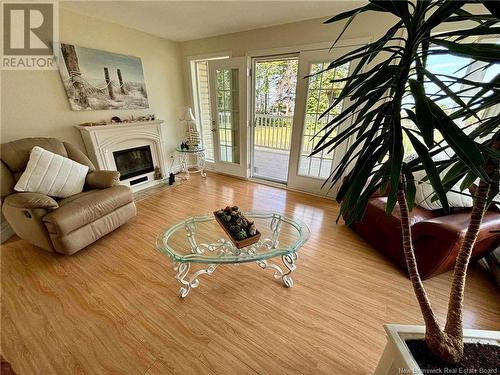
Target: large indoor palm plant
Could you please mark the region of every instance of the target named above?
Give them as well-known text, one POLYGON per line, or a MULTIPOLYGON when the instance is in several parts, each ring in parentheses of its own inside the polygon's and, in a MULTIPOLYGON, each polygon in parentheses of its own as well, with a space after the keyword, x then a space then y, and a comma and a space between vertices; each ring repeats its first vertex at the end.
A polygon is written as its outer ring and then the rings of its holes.
POLYGON ((347 151, 327 182, 341 184, 336 200, 341 204, 340 212, 348 225, 362 218, 369 199, 378 189, 388 192, 386 211, 391 214, 397 203, 400 211, 404 253, 410 278, 426 325, 425 341, 430 350, 444 361, 450 363, 459 361, 463 353, 462 305, 467 267, 485 210, 498 192, 498 169, 500 141, 500 117, 497 111, 500 97, 500 74, 487 83, 476 80, 474 74, 500 61, 500 45, 493 42, 478 43, 478 38, 496 37, 500 34, 498 2, 490 1, 371 1, 366 5, 331 18, 327 23, 343 21, 345 26, 337 41, 355 17, 364 12, 380 12, 393 15, 395 23, 380 39, 355 49, 332 62, 327 70, 350 63, 352 74, 347 78, 336 81, 344 84, 342 91, 331 104, 329 111, 343 102, 349 104, 323 128, 318 137, 313 154, 326 150, 332 151, 349 139, 347 151), (447 193, 460 181, 462 191, 478 179, 469 226, 456 261, 451 290, 446 324, 442 328, 436 318, 418 272, 411 236, 409 213, 415 203, 415 183, 413 173, 420 169, 426 172, 426 182, 431 184, 444 209, 448 209, 447 193), (449 54, 466 58, 468 63, 460 71, 443 74, 432 73, 427 64, 430 58, 442 54, 449 54), (409 140, 418 157, 406 162, 404 152, 404 140, 409 140), (451 100, 454 104, 446 108, 442 105, 444 99, 451 100), (429 94, 428 85, 439 88, 429 94), (435 158, 444 152, 449 158, 435 158))

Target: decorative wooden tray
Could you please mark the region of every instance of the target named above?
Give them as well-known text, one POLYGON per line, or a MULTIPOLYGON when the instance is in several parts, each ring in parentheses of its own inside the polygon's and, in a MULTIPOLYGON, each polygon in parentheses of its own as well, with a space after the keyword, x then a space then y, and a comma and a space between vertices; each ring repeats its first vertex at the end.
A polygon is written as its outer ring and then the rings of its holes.
POLYGON ((241 240, 236 239, 231 232, 222 221, 217 214, 217 210, 213 212, 216 221, 222 228, 236 247, 236 248, 240 249, 251 245, 255 243, 260 239, 261 235, 261 234, 257 229, 255 235, 241 240))

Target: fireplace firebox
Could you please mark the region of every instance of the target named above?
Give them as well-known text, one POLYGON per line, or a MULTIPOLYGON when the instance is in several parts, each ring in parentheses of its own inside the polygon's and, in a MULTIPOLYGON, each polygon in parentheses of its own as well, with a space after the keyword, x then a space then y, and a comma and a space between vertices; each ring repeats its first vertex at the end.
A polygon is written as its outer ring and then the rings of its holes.
POLYGON ((113 155, 117 169, 120 173, 120 180, 124 180, 154 171, 154 167, 152 157, 150 146, 147 145, 113 152, 113 155))

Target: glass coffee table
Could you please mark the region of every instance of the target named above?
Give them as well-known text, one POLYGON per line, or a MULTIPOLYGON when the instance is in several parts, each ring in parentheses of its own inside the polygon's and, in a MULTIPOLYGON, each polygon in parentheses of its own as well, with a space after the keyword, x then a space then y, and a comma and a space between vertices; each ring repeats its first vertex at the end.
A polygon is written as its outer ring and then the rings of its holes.
POLYGON ((298 257, 298 251, 308 239, 310 234, 308 227, 298 220, 292 219, 275 212, 244 212, 245 217, 255 223, 257 230, 261 232, 261 236, 258 242, 249 246, 239 249, 233 244, 215 219, 213 214, 188 218, 174 225, 159 235, 156 244, 158 250, 168 255, 172 260, 176 276, 181 285, 179 296, 183 298, 187 296, 191 289, 199 286, 199 277, 204 274, 211 275, 219 265, 254 262, 263 269, 273 269, 275 279, 281 279, 285 287, 293 287, 293 281, 290 275, 296 268, 295 263, 298 257), (201 268, 188 276, 192 264, 202 264, 201 268), (275 263, 271 263, 269 259, 281 257, 284 268, 275 263))

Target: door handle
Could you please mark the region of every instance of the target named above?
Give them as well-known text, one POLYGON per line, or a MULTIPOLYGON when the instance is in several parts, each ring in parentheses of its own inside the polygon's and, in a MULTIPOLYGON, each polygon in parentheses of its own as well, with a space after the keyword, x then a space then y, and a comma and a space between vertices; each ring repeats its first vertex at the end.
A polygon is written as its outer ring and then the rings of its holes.
POLYGON ((211 132, 216 132, 216 130, 217 129, 213 128, 212 127, 211 132))

